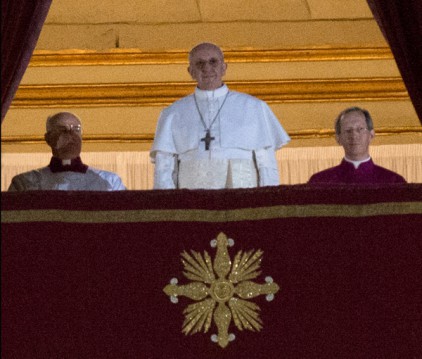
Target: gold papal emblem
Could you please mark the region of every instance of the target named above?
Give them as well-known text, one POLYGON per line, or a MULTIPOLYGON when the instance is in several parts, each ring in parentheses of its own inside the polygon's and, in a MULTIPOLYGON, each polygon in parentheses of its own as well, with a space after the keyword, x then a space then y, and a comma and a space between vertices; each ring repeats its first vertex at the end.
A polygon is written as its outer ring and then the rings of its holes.
POLYGON ((224 233, 220 233, 217 238, 211 241, 211 246, 218 248, 213 262, 206 250, 203 254, 193 251, 189 254, 185 251, 181 254, 185 277, 192 281, 185 285, 179 285, 176 278, 171 279, 170 284, 163 289, 173 303, 177 303, 179 295, 198 301, 187 306, 184 311, 185 319, 181 330, 185 335, 192 334, 202 331, 206 333, 209 329, 213 319, 219 333, 211 335, 211 340, 224 348, 235 339, 235 335, 229 332, 229 327, 232 320, 237 328, 241 331, 245 329, 252 331, 261 331, 263 323, 258 314, 260 307, 249 300, 260 295, 266 295, 267 302, 273 300, 275 294, 280 288, 269 276, 265 278, 266 283, 260 284, 251 281, 261 274, 260 268, 263 252, 262 250, 253 250, 246 252, 238 251, 232 263, 228 251, 228 246, 234 246, 234 241, 228 238, 224 233))

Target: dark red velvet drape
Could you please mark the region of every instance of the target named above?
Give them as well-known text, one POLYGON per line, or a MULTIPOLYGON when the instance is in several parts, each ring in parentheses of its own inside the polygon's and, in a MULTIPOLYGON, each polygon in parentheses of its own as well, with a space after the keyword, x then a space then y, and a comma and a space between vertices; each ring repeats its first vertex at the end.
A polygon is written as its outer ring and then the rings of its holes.
MULTIPOLYGON (((153 359, 329 359, 422 358, 422 247, 420 225, 422 221, 422 183, 392 186, 341 186, 329 187, 300 185, 226 190, 176 190, 99 192, 49 191, 1 192, 1 326, 2 358, 153 359), (245 254, 258 249, 264 251, 258 277, 250 281, 263 284, 269 275, 281 288, 270 303, 263 294, 246 300, 258 306, 263 327, 260 331, 240 330, 228 314, 229 332, 236 336, 224 350, 212 341, 211 336, 219 331, 213 319, 209 331, 186 335, 182 332, 185 315, 183 311, 190 305, 204 302, 181 295, 175 305, 162 289, 175 277, 181 286, 193 282, 185 276, 181 253, 209 254, 209 263, 216 263, 216 250, 210 243, 221 231, 235 242, 226 249, 232 261, 240 251, 245 254)), ((210 287, 207 297, 216 292, 210 287)))
POLYGON ((25 72, 37 42, 43 25, 49 10, 52 0, 2 0, 1 49, 1 120, 2 122, 18 88, 20 82, 25 72))
POLYGON ((409 94, 419 118, 422 124, 422 0, 367 0, 369 6, 385 37, 388 42, 397 64, 409 94))

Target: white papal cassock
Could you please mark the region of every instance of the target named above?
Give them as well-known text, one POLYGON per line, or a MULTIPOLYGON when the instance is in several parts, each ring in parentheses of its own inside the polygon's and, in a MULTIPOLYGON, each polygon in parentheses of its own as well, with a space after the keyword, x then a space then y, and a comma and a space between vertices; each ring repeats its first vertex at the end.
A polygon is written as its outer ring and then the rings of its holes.
POLYGON ((150 154, 152 162, 155 163, 154 189, 190 188, 195 189, 199 188, 206 189, 237 188, 278 185, 280 183, 275 151, 290 141, 290 138, 266 103, 250 95, 229 90, 228 86, 224 85, 218 89, 210 91, 196 88, 195 93, 179 100, 163 110, 158 121, 155 139, 150 154), (208 128, 212 138, 208 151, 205 147, 205 135, 208 128))

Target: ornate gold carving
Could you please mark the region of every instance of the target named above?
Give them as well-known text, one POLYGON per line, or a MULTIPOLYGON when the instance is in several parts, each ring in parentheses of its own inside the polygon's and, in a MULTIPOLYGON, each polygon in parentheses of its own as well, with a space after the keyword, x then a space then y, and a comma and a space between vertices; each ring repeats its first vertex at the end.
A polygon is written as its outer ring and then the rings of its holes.
POLYGON ((273 299, 275 293, 279 290, 279 286, 268 277, 265 284, 259 284, 251 281, 261 274, 260 267, 263 253, 261 250, 245 252, 239 251, 232 262, 227 248, 232 240, 228 239, 224 233, 220 233, 214 243, 217 248, 217 252, 213 263, 209 254, 205 251, 203 255, 192 250, 190 255, 186 251, 182 253, 182 261, 184 268, 184 276, 192 281, 185 285, 177 285, 177 280, 173 279, 163 290, 171 298, 172 302, 177 303, 180 296, 184 296, 198 302, 188 305, 184 311, 185 318, 182 328, 182 332, 187 335, 202 331, 207 333, 213 319, 219 333, 210 338, 224 348, 228 345, 229 341, 234 340, 234 334, 229 334, 229 327, 232 320, 239 330, 261 331, 262 323, 258 313, 260 309, 258 305, 248 300, 260 295, 266 295, 269 301, 273 299))
MULTIPOLYGON (((154 133, 144 133, 142 134, 128 134, 120 135, 116 134, 104 135, 99 134, 83 135, 84 143, 152 143, 154 139, 154 133)), ((289 136, 293 139, 326 138, 334 136, 334 130, 330 129, 307 129, 305 130, 299 130, 289 131, 289 136)), ((422 135, 422 128, 419 126, 409 126, 405 127, 381 127, 376 129, 376 136, 393 136, 409 134, 413 134, 422 135)), ((4 144, 45 144, 44 136, 22 135, 16 135, 14 136, 2 136, 0 141, 4 144)))
MULTIPOLYGON (((194 82, 161 82, 159 83, 89 84, 30 85, 21 85, 18 90, 10 108, 83 107, 160 106, 166 106, 193 92, 194 82)), ((284 103, 307 102, 368 101, 401 100, 409 100, 408 94, 401 78, 397 77, 389 77, 387 78, 360 78, 338 79, 314 79, 243 81, 227 81, 228 86, 233 90, 248 93, 261 99, 271 104, 284 103)))
MULTIPOLYGON (((121 135, 117 134, 101 135, 103 134, 83 135, 84 143, 152 143, 154 139, 154 134, 150 133, 146 133, 144 134, 127 134, 121 135)), ((45 144, 44 136, 24 135, 16 135, 14 136, 2 136, 0 141, 4 144, 45 144)))
MULTIPOLYGON (((184 51, 152 52, 145 52, 138 49, 111 49, 106 51, 84 50, 77 49, 73 50, 50 51, 48 50, 35 50, 28 66, 39 67, 78 66, 99 66, 104 65, 108 66, 119 65, 172 64, 188 64, 188 50, 184 51)), ((338 61, 369 60, 377 60, 394 59, 389 47, 356 48, 332 48, 328 47, 322 48, 315 47, 311 48, 273 49, 242 49, 236 50, 224 49, 226 62, 233 63, 290 62, 317 61, 338 61)))

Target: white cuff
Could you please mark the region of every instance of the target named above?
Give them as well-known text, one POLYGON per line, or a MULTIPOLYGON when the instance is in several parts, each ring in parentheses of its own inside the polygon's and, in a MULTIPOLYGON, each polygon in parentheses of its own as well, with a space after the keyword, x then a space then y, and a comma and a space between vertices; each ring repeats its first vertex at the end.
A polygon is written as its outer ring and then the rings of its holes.
POLYGON ((154 180, 154 184, 153 189, 176 189, 176 183, 175 178, 177 178, 177 166, 175 165, 177 160, 176 156, 173 154, 162 152, 157 151, 155 157, 154 180))
POLYGON ((259 177, 259 186, 273 186, 280 185, 280 179, 277 161, 275 157, 275 152, 273 148, 269 147, 270 148, 265 148, 254 151, 255 155, 256 164, 258 169, 259 177))

